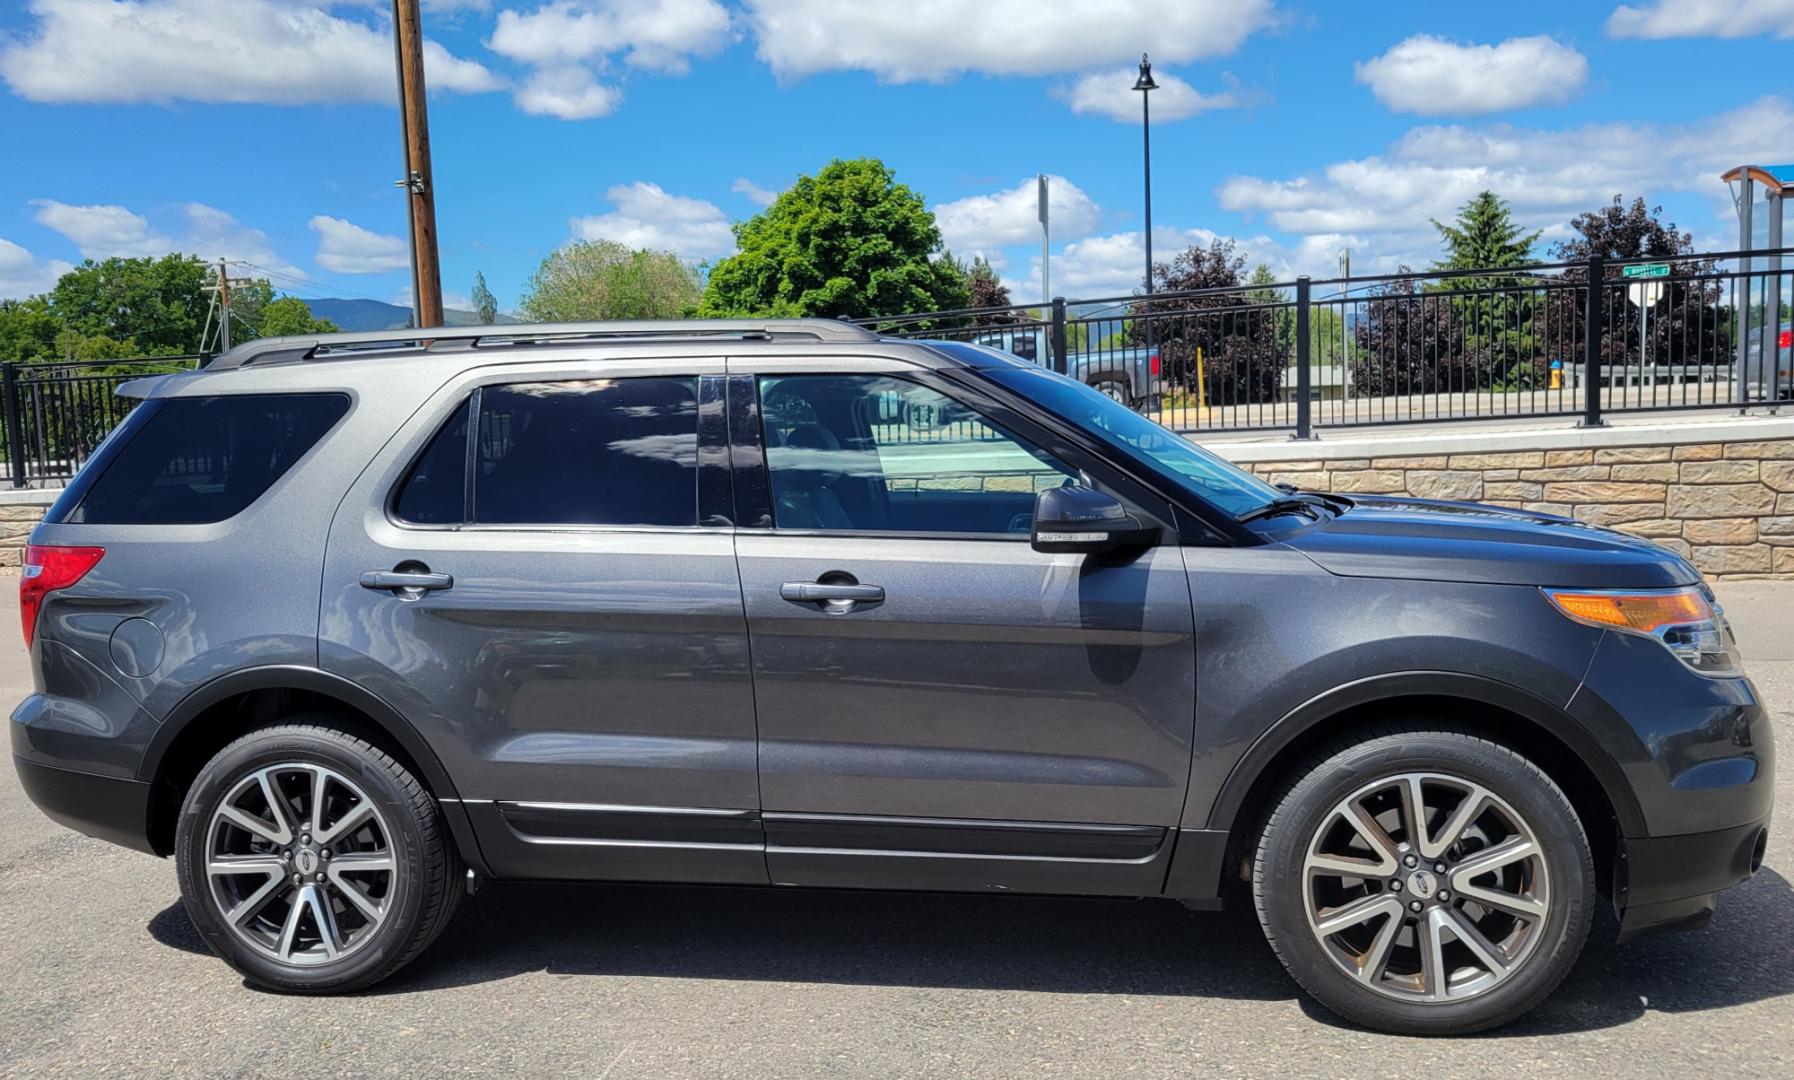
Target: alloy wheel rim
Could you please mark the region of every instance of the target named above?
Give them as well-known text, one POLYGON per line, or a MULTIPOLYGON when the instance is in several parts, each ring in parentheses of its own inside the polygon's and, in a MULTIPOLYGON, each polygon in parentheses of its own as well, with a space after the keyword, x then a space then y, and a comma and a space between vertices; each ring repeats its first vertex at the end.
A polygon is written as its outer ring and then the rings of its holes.
POLYGON ((1308 927, 1332 962, 1356 983, 1378 994, 1410 1002, 1445 1004, 1485 994, 1510 980, 1535 952, 1549 918, 1550 883, 1542 845, 1535 830, 1506 800, 1471 780, 1434 772, 1409 772, 1378 779, 1354 791, 1330 810, 1311 838, 1304 857, 1302 888, 1308 927))
POLYGON ((316 763, 289 762, 258 769, 239 780, 219 803, 208 826, 205 870, 213 903, 232 935, 262 955, 287 965, 310 966, 336 962, 364 947, 384 924, 397 888, 397 870, 387 821, 364 791, 341 773, 316 763))

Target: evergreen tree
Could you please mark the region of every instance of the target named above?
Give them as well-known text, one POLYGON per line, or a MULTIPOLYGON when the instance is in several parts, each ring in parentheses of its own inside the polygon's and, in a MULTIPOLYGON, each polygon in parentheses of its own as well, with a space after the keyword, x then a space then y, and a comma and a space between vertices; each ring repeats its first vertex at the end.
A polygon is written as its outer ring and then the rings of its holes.
MULTIPOLYGON (((1444 389, 1518 389, 1538 385, 1545 371, 1545 359, 1536 351, 1532 330, 1533 298, 1524 287, 1524 275, 1480 273, 1444 278, 1434 288, 1469 294, 1453 298, 1454 318, 1431 321, 1430 326, 1461 328, 1464 335, 1461 363, 1450 343, 1440 343, 1432 352, 1442 360, 1453 359, 1436 375, 1444 389)), ((1486 189, 1460 208, 1452 225, 1433 220, 1448 256, 1431 268, 1436 271, 1491 271, 1523 266, 1532 261, 1531 251, 1541 234, 1524 230, 1512 220, 1510 204, 1486 189)))
POLYGON ((479 325, 493 325, 497 318, 497 300, 488 287, 482 272, 477 271, 470 297, 479 325))
POLYGON ((1452 225, 1433 219, 1431 223, 1438 232, 1447 251, 1447 259, 1432 266, 1434 270, 1493 269, 1519 266, 1531 262, 1531 249, 1542 233, 1536 231, 1529 233, 1513 222, 1509 204, 1491 191, 1482 191, 1459 210, 1452 225))

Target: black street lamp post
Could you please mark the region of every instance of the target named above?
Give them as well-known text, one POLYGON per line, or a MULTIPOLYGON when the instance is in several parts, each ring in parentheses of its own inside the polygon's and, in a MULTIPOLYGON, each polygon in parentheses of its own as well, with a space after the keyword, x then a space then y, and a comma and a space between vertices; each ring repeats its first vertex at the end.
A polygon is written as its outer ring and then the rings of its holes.
MULTIPOLYGON (((1142 93, 1143 117, 1144 196, 1145 295, 1149 298, 1153 291, 1152 222, 1150 148, 1150 113, 1149 102, 1150 92, 1158 87, 1152 76, 1149 57, 1143 53, 1138 78, 1132 89, 1142 93)), ((1144 317, 1146 346, 1150 350, 1154 341, 1150 319, 1150 300, 1142 305, 1144 317)))

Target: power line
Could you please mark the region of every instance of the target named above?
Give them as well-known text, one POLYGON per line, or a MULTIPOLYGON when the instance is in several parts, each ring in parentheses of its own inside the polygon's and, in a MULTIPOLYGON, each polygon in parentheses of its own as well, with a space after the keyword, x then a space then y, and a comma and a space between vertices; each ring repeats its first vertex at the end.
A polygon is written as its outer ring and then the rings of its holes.
POLYGON ((269 277, 295 283, 301 287, 308 287, 312 290, 319 293, 321 298, 342 299, 349 298, 370 300, 381 303, 390 303, 390 301, 377 297, 325 284, 303 276, 271 268, 244 260, 229 260, 237 265, 258 271, 269 277))

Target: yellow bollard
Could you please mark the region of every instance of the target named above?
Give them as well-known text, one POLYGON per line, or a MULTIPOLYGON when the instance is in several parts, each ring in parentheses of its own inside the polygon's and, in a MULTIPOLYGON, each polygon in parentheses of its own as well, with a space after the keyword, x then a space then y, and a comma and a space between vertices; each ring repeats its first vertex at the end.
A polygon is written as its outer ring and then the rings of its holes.
POLYGON ((1197 407, 1199 422, 1207 416, 1208 410, 1204 386, 1205 377, 1203 351, 1199 345, 1196 349, 1196 389, 1197 407))

